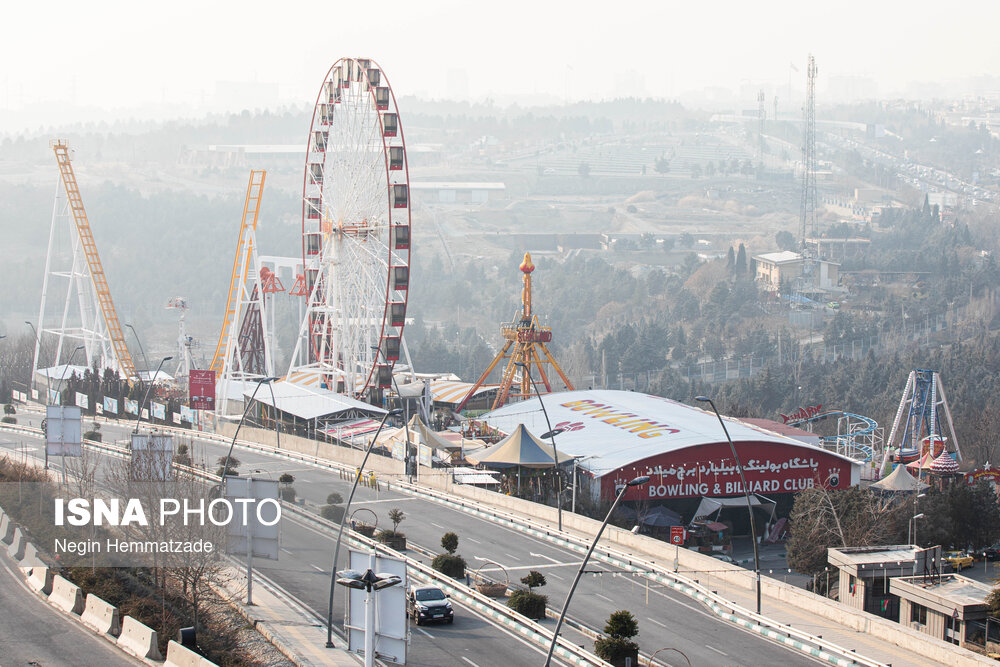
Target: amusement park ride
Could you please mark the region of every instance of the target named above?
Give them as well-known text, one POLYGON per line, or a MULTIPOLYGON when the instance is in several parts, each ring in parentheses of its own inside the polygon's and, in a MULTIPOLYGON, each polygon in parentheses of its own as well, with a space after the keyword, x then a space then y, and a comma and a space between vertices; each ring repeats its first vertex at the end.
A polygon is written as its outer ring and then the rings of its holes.
MULTIPOLYGON (((51 143, 60 171, 60 183, 57 187, 49 238, 32 369, 32 379, 37 371, 42 340, 46 334, 56 337, 55 365, 60 365, 64 344, 69 340, 81 344, 85 350, 84 365, 96 360, 102 368, 112 368, 129 380, 137 378, 137 373, 127 348, 72 165, 67 141, 58 140, 51 143), (61 316, 47 315, 47 299, 52 288, 50 281, 56 278, 68 278, 61 316), (58 246, 69 238, 71 262, 59 261, 64 255, 58 246)), ((72 356, 63 363, 72 362, 72 356)))
POLYGON ((520 315, 515 317, 512 323, 501 325, 501 332, 505 340, 503 347, 456 409, 459 413, 497 366, 506 360, 501 381, 492 408, 494 410, 504 405, 509 398, 526 399, 532 395, 532 368, 536 369, 547 393, 553 391, 549 376, 544 367, 549 363, 561 379, 567 389, 572 391, 573 387, 545 345, 552 340, 551 328, 539 326, 537 315, 532 312, 532 286, 531 275, 535 268, 530 255, 527 251, 519 268, 523 275, 522 306, 520 315))
POLYGON ((302 271, 291 292, 304 295, 306 302, 288 374, 334 391, 374 402, 381 390, 391 386, 393 370, 402 348, 410 275, 410 205, 406 146, 394 95, 383 70, 371 59, 341 58, 327 72, 315 104, 308 138, 303 187, 302 220, 302 271))
POLYGON ((948 437, 941 432, 944 424, 938 411, 943 412, 953 448, 956 461, 962 461, 962 456, 953 423, 943 384, 938 373, 932 370, 918 369, 910 372, 890 433, 887 450, 880 463, 880 472, 884 474, 891 462, 909 462, 923 456, 937 457, 942 453, 951 449, 947 444, 948 437))

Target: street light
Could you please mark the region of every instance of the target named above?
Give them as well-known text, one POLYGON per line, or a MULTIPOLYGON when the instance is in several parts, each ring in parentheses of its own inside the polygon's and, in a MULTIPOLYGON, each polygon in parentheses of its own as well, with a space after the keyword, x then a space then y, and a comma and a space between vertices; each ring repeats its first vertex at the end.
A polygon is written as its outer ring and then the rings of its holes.
MULTIPOLYGON (((913 506, 913 513, 916 514, 917 510, 918 499, 926 496, 926 493, 918 493, 914 495, 913 506)), ((908 528, 908 544, 914 544, 914 542, 910 541, 910 536, 911 534, 908 528)), ((910 522, 912 524, 912 518, 910 522)), ((915 541, 915 536, 913 538, 915 541)))
POLYGON ((61 390, 62 384, 65 379, 66 373, 74 358, 77 351, 85 349, 84 344, 79 346, 75 347, 68 360, 65 366, 59 383, 57 386, 57 394, 61 394, 61 390))
POLYGON ((709 402, 725 434, 740 475, 749 515, 752 542, 754 557, 754 565, 756 584, 756 613, 761 614, 761 590, 759 556, 755 523, 752 506, 749 495, 749 488, 746 481, 743 468, 734 445, 727 428, 712 399, 706 396, 695 396, 696 400, 702 402, 709 402))
POLYGON ((658 649, 650 656, 648 664, 652 666, 654 663, 654 659, 657 654, 663 651, 674 651, 680 654, 686 660, 689 667, 691 667, 691 663, 688 657, 683 652, 678 649, 670 647, 667 647, 658 649))
MULTIPOLYGON (((368 444, 363 458, 360 464, 342 515, 335 545, 334 557, 332 569, 329 598, 327 624, 327 648, 334 648, 332 637, 332 622, 337 563, 344 527, 354 495, 363 472, 365 464, 383 427, 390 416, 396 416, 402 413, 401 409, 397 408, 387 412, 383 417, 374 435, 368 444)), ((404 428, 408 430, 408 425, 404 424, 404 428)))
MULTIPOLYGON (((155 379, 163 365, 167 361, 172 360, 172 355, 162 358, 146 389, 137 411, 138 414, 136 424, 133 431, 133 434, 138 433, 139 426, 141 419, 142 408, 146 401, 150 392, 155 384, 155 379)), ((150 418, 152 415, 150 409, 150 418)))
MULTIPOLYGON (((239 431, 251 407, 257 392, 263 383, 269 383, 277 379, 276 377, 265 377, 259 379, 255 388, 247 404, 235 431, 231 444, 226 456, 220 477, 224 485, 225 478, 228 473, 228 466, 234 446, 238 436, 239 431)), ((168 357, 165 361, 172 357, 168 357)))
POLYGON ((145 354, 141 341, 136 332, 132 324, 126 323, 125 326, 131 330, 139 346, 144 360, 145 369, 148 374, 149 365, 148 360, 145 354))
POLYGON ((529 366, 524 362, 517 361, 513 363, 524 370, 535 392, 540 404, 549 430, 540 437, 543 439, 548 438, 552 444, 554 461, 553 468, 557 483, 557 512, 558 530, 562 532, 562 513, 561 509, 563 485, 561 476, 558 469, 559 461, 554 436, 562 432, 564 429, 552 429, 552 427, 543 401, 536 384, 531 375, 529 366))
POLYGON ((611 506, 588 551, 582 562, 567 596, 557 621, 545 661, 544 667, 549 667, 556 645, 561 627, 566 615, 572 597, 588 562, 612 514, 628 488, 644 485, 649 481, 650 476, 641 476, 635 478, 623 485, 611 506))
POLYGON ((920 513, 913 516, 909 522, 912 529, 912 534, 913 540, 912 544, 917 544, 916 539, 917 541, 916 529, 917 527, 916 520, 925 517, 925 513, 920 513))
POLYGON ((336 573, 336 584, 352 589, 366 591, 365 607, 364 646, 364 667, 373 667, 375 663, 375 616, 374 593, 401 583, 401 577, 390 573, 375 573, 372 569, 375 565, 375 553, 370 554, 370 568, 363 573, 358 571, 348 569, 336 573))

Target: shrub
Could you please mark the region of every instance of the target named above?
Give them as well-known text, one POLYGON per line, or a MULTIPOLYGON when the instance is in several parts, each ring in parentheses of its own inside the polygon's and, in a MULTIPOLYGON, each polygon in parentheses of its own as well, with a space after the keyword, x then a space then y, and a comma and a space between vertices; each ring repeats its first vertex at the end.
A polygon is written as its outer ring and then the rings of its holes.
POLYGON ((441 547, 449 554, 454 554, 458 547, 459 538, 454 532, 446 532, 441 539, 441 547))
MULTIPOLYGON (((230 457, 229 460, 228 468, 225 472, 226 475, 238 476, 239 474, 238 468, 242 463, 235 457, 230 457)), ((218 468, 215 475, 223 476, 223 467, 226 462, 226 457, 222 456, 217 460, 218 468)))
POLYGON ((331 492, 327 497, 327 504, 332 505, 340 505, 343 501, 342 495, 336 492, 331 492))
POLYGON ((101 434, 99 431, 91 430, 84 433, 83 435, 83 439, 101 442, 101 434))
POLYGON ((322 517, 327 520, 338 523, 343 520, 344 512, 344 508, 334 504, 327 504, 322 507, 320 512, 322 517))
POLYGON ((464 558, 458 555, 450 554, 439 554, 433 560, 431 565, 436 570, 455 579, 459 579, 465 577, 466 562, 464 558))
POLYGON ((294 503, 296 498, 296 490, 291 486, 286 485, 279 487, 279 496, 281 500, 290 503, 294 503))
POLYGON ((638 634, 638 623, 634 616, 628 610, 620 610, 611 614, 604 628, 605 635, 595 640, 595 652, 597 656, 613 664, 624 664, 625 657, 635 660, 638 650, 638 644, 630 639, 638 634))
POLYGON ((295 477, 289 473, 284 473, 280 475, 278 480, 280 484, 284 485, 288 485, 293 484, 295 477))
POLYGON ((541 573, 535 570, 530 570, 527 576, 521 578, 521 582, 529 587, 529 590, 546 585, 546 579, 541 573))
POLYGON ((528 591, 524 591, 518 590, 511 594, 507 602, 507 606, 516 612, 522 614, 528 618, 537 620, 545 617, 545 611, 547 603, 547 596, 528 591))
POLYGON ((0 423, 10 423, 15 424, 17 423, 16 418, 8 415, 1 418, 0 419, 0 423))
POLYGON ((16 413, 16 409, 14 405, 10 403, 4 405, 4 415, 12 415, 16 413))

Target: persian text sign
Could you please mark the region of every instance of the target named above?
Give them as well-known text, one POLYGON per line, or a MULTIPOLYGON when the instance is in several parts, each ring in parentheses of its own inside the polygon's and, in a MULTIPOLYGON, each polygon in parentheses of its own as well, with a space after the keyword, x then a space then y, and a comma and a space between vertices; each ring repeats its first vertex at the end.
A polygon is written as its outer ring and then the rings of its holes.
POLYGON ((189 376, 189 384, 190 408, 198 410, 215 410, 215 395, 216 375, 214 370, 191 370, 189 376))
MULTIPOLYGON (((602 497, 612 498, 629 479, 646 474, 651 478, 647 485, 628 489, 625 500, 711 497, 741 495, 744 491, 740 476, 727 443, 712 443, 653 457, 605 475, 602 480, 602 497)), ((766 494, 798 492, 819 485, 834 489, 848 488, 852 483, 852 463, 838 456, 813 448, 762 442, 737 442, 737 450, 743 466, 749 492, 766 494)))

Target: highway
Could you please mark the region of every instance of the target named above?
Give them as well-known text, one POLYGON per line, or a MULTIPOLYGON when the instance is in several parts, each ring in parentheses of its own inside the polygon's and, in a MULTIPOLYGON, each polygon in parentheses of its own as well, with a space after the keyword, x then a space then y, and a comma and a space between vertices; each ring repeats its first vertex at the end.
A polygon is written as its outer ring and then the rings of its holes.
MULTIPOLYGON (((615 571, 594 562, 587 569, 603 573, 586 574, 573 599, 569 617, 592 628, 601 629, 611 612, 626 608, 638 618, 640 633, 636 640, 647 655, 661 648, 678 649, 697 665, 766 664, 798 665, 817 664, 814 660, 723 621, 691 599, 640 578, 615 571)), ((502 575, 487 559, 503 566, 515 582, 533 568, 545 574, 548 584, 538 591, 549 596, 549 608, 559 610, 582 558, 576 553, 422 498, 359 487, 352 508, 368 508, 376 513, 380 527, 389 526, 387 511, 397 507, 408 515, 400 527, 411 543, 437 554, 442 533, 453 531, 460 537, 458 553, 465 557, 471 570, 481 569, 502 580, 502 575)), ((412 638, 407 662, 416 665, 471 664, 481 667, 538 663, 542 655, 534 648, 459 607, 454 625, 411 627, 412 638)), ((282 523, 282 558, 276 562, 255 559, 255 568, 325 619, 334 536, 299 525, 287 517, 282 523)), ((241 472, 258 471, 258 475, 275 478, 284 473, 294 474, 297 495, 315 508, 334 490, 347 498, 351 484, 337 473, 237 448, 235 454, 242 463, 241 472)), ((198 439, 192 448, 193 460, 213 464, 227 449, 220 444, 198 439)), ((124 430, 109 423, 103 429, 106 441, 124 437, 124 430)), ((564 629, 571 641, 592 648, 592 640, 564 629)), ((338 590, 335 619, 340 619, 345 594, 338 590)), ((663 653, 671 664, 685 664, 674 651, 663 653)), ((340 568, 346 566, 346 554, 342 553, 340 568)), ((711 573, 705 573, 706 583, 711 584, 711 573)), ((412 551, 408 555, 428 561, 412 551)), ((542 622, 552 628, 554 621, 549 620, 542 622)), ((364 511, 357 518, 372 516, 364 511)))

